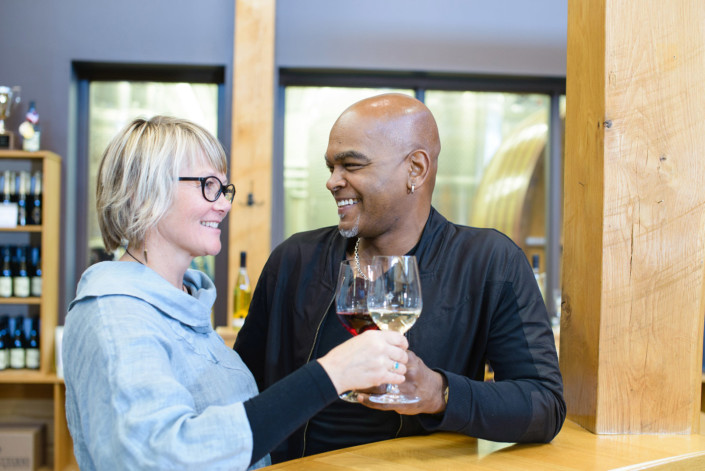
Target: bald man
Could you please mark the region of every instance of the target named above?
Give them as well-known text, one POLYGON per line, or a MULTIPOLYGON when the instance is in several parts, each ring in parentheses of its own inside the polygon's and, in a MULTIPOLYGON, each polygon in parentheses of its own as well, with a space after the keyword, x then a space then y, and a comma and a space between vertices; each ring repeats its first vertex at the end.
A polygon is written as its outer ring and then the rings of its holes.
POLYGON ((554 340, 546 309, 526 256, 510 239, 494 230, 471 228, 450 223, 431 206, 440 146, 436 122, 425 104, 403 94, 385 94, 357 102, 342 113, 331 130, 324 161, 332 174, 326 184, 338 207, 339 225, 294 235, 273 251, 259 279, 247 318, 234 346, 254 375, 261 391, 308 362, 320 357, 350 336, 336 317, 333 299, 341 260, 370 259, 375 255, 415 255, 419 266, 424 306, 422 314, 407 334, 410 360, 402 391, 420 396, 418 403, 400 405, 374 404, 366 393, 360 393, 356 404, 339 400, 333 391, 291 391, 290 394, 320 394, 321 410, 302 428, 296 431, 271 454, 274 462, 370 442, 437 431, 451 431, 500 442, 548 442, 558 433, 564 421, 566 410, 554 340), (483 382, 485 362, 492 364, 495 382, 483 382))

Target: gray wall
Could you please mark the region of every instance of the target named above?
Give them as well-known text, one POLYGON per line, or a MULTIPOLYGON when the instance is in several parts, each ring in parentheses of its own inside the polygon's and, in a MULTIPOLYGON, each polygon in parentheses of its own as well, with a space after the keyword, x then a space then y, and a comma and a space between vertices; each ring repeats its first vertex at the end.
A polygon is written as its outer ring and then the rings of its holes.
POLYGON ((277 64, 282 67, 343 68, 454 72, 486 74, 548 76, 565 77, 566 64, 567 0, 367 0, 345 1, 317 0, 279 0, 277 8, 277 64))
MULTIPOLYGON (((83 211, 83 203, 76 201, 74 190, 76 177, 75 136, 75 96, 71 72, 71 61, 226 65, 226 103, 231 103, 234 0, 131 0, 113 1, 77 0, 0 0, 0 85, 22 85, 24 101, 12 117, 10 124, 16 130, 30 100, 36 100, 42 123, 42 147, 64 157, 64 183, 62 233, 63 258, 61 271, 64 285, 60 307, 65 305, 75 293, 74 238, 77 211, 83 211)), ((325 0, 279 0, 277 7, 276 63, 280 67, 369 69, 454 72, 483 74, 565 76, 567 0, 499 0, 494 2, 470 0, 359 0, 352 2, 325 0)), ((224 145, 229 148, 229 135, 224 137, 224 145)))

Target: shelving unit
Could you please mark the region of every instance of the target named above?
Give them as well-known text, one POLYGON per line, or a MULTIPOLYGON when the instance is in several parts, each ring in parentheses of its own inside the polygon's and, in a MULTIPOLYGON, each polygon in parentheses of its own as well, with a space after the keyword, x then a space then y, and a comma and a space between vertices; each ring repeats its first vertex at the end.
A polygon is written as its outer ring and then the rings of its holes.
POLYGON ((42 224, 38 226, 24 226, 13 228, 0 228, 0 244, 37 243, 41 246, 43 284, 41 297, 17 298, 0 298, 0 311, 23 306, 38 311, 40 320, 40 370, 10 370, 0 371, 0 422, 25 422, 32 421, 43 422, 47 424, 46 447, 46 468, 55 470, 78 469, 73 456, 73 445, 67 427, 64 408, 65 400, 65 388, 62 379, 56 376, 54 339, 58 318, 58 278, 60 229, 61 157, 49 151, 32 152, 0 150, 0 169, 42 171, 42 224))

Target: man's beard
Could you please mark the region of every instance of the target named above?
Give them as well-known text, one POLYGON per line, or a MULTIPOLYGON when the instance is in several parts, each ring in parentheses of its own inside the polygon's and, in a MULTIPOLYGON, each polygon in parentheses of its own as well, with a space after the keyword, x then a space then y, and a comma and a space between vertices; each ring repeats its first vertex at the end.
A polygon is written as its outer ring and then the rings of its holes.
POLYGON ((355 222, 354 226, 350 229, 341 229, 339 226, 339 232, 343 237, 348 238, 352 238, 358 236, 359 232, 359 222, 360 218, 359 215, 357 219, 355 222))

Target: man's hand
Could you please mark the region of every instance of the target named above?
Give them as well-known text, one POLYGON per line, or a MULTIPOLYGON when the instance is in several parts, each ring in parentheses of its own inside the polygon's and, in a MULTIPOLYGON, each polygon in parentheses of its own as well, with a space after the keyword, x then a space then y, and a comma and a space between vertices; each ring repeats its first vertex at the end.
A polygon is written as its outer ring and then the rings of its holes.
MULTIPOLYGON (((399 385, 401 392, 408 395, 414 395, 420 398, 419 402, 411 404, 379 404, 369 401, 369 394, 374 393, 369 390, 362 392, 358 391, 357 400, 362 404, 373 409, 386 410, 392 410, 405 415, 413 415, 422 413, 435 414, 443 412, 446 406, 443 393, 444 385, 443 376, 427 367, 420 358, 411 351, 407 351, 409 359, 406 365, 407 369, 404 382, 399 385)), ((382 392, 378 390, 374 392, 382 392)))

